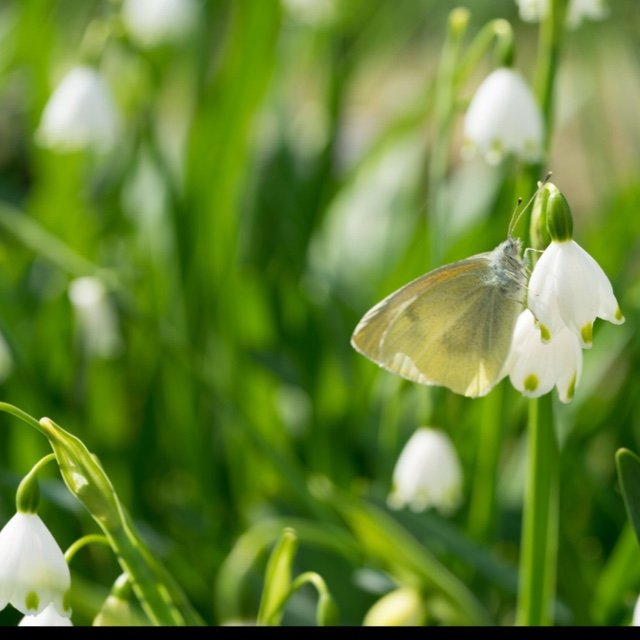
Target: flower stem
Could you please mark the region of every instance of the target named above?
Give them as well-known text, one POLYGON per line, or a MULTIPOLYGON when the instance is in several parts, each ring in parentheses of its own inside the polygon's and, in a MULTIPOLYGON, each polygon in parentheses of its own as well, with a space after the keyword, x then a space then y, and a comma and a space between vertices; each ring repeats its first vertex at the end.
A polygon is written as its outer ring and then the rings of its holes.
POLYGON ((502 420, 502 410, 503 386, 497 386, 487 397, 482 399, 482 413, 478 432, 476 465, 470 503, 468 528, 470 536, 476 541, 481 542, 490 541, 492 532, 496 519, 496 479, 503 435, 502 420))
POLYGON ((435 133, 428 171, 428 203, 429 231, 431 242, 431 261, 434 265, 441 264, 446 246, 446 177, 452 125, 455 106, 456 73, 461 43, 469 18, 468 9, 456 8, 449 15, 447 36, 443 48, 436 81, 436 94, 434 110, 435 133))
POLYGON ((548 394, 540 399, 531 399, 529 403, 528 438, 528 468, 521 547, 518 602, 516 624, 523 626, 537 626, 550 624, 552 617, 552 605, 555 594, 557 547, 557 504, 558 500, 557 471, 558 451, 553 422, 551 398, 548 394))
POLYGON ((107 537, 101 534, 88 534, 75 541, 67 550, 64 555, 66 563, 69 564, 76 554, 84 547, 90 544, 96 543, 111 547, 107 537))

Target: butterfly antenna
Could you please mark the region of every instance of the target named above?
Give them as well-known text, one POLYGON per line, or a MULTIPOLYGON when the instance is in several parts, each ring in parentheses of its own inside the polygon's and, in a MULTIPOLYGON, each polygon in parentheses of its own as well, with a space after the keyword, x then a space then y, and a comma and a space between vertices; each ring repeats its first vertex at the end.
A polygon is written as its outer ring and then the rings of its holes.
POLYGON ((522 205, 523 201, 521 197, 518 197, 516 205, 514 209, 508 229, 508 236, 511 237, 515 228, 523 215, 532 204, 540 191, 550 179, 552 175, 552 172, 548 172, 543 180, 537 182, 537 188, 525 206, 518 212, 518 208, 522 205))

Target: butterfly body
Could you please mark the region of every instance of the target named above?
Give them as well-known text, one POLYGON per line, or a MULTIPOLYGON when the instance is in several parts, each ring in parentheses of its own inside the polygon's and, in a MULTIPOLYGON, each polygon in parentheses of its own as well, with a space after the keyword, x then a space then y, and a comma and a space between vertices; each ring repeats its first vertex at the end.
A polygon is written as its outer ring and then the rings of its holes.
POLYGON ((388 296, 366 313, 355 329, 351 341, 353 347, 380 366, 409 380, 424 384, 445 386, 457 393, 470 397, 484 396, 503 376, 502 368, 509 352, 516 319, 523 307, 526 289, 525 269, 520 254, 520 240, 510 237, 493 250, 441 267, 418 278, 388 296))

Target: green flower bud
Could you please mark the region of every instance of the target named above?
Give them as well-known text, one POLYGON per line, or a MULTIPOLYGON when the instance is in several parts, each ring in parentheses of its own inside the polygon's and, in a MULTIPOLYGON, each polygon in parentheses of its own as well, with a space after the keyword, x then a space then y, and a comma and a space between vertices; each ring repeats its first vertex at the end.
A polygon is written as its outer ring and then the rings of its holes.
POLYGON ((119 502, 112 485, 96 456, 90 452, 81 440, 67 432, 47 418, 42 418, 39 423, 48 438, 57 459, 62 477, 70 492, 80 500, 94 517, 110 531, 120 529, 122 521, 119 502))
POLYGON ((572 239, 573 227, 573 222, 570 208, 566 199, 562 193, 551 182, 544 185, 543 190, 549 193, 546 205, 546 211, 547 227, 552 240, 562 242, 572 239))

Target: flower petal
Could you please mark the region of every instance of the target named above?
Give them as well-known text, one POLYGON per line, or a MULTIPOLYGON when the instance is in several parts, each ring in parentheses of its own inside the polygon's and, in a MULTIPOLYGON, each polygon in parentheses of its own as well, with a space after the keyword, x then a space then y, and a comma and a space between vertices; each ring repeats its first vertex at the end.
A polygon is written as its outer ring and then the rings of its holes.
POLYGON ((61 615, 68 615, 69 611, 65 601, 70 585, 70 573, 62 552, 55 540, 37 514, 17 512, 0 532, 0 597, 25 614, 41 613, 51 603, 61 615))

